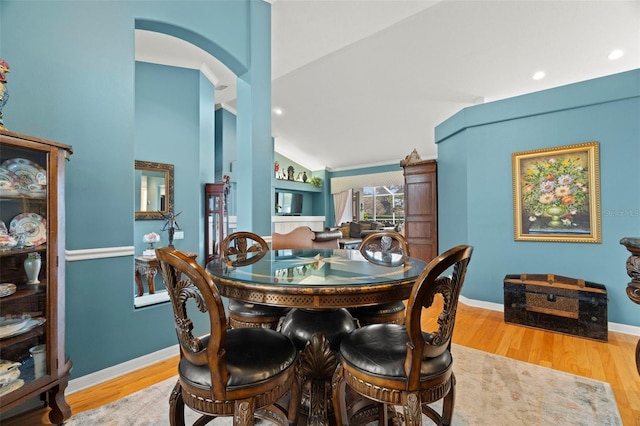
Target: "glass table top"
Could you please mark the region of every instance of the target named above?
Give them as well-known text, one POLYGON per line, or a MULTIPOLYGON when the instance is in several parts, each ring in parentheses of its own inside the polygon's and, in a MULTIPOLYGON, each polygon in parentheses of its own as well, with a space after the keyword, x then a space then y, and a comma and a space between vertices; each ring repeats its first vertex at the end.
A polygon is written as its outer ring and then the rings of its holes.
POLYGON ((428 264, 420 259, 404 257, 398 254, 390 254, 388 257, 371 262, 364 258, 358 250, 333 249, 335 250, 325 250, 276 250, 248 253, 244 255, 231 255, 226 258, 213 260, 207 264, 206 269, 213 277, 268 286, 323 287, 348 287, 369 286, 377 284, 390 284, 416 279, 428 264))

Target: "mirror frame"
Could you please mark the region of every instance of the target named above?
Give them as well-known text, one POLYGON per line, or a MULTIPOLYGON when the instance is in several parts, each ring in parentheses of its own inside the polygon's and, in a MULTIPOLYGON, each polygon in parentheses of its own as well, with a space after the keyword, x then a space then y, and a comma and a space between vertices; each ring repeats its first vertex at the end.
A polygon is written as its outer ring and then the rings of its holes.
POLYGON ((162 215, 174 210, 174 164, 169 164, 135 160, 135 167, 134 171, 141 170, 146 170, 154 172, 164 172, 165 176, 166 200, 166 210, 162 211, 135 211, 135 220, 161 220, 165 219, 162 215))

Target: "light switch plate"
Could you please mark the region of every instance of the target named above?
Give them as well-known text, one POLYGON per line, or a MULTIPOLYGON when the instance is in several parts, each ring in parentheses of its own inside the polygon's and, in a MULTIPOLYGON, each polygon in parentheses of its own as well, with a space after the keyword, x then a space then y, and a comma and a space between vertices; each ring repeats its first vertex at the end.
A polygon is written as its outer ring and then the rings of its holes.
POLYGON ((175 231, 174 235, 174 239, 184 239, 184 231, 175 231))

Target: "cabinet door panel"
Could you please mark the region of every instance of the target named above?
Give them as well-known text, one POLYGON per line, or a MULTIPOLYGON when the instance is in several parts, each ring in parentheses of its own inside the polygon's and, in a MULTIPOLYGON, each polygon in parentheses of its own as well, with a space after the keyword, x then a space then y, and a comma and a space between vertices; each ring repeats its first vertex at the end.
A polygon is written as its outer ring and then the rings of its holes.
POLYGON ((428 261, 437 256, 438 252, 437 239, 437 175, 436 164, 434 160, 409 164, 404 166, 405 182, 405 236, 410 245, 411 256, 420 258, 428 261))

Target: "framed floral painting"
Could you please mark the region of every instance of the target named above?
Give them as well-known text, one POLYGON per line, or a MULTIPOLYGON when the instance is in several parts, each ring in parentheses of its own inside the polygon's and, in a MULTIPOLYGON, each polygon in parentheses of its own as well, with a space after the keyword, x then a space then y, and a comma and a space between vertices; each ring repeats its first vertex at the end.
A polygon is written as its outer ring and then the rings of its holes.
POLYGON ((579 144, 522 152, 512 153, 515 241, 544 241, 567 242, 601 243, 601 225, 599 171, 599 145, 597 141, 579 144))

